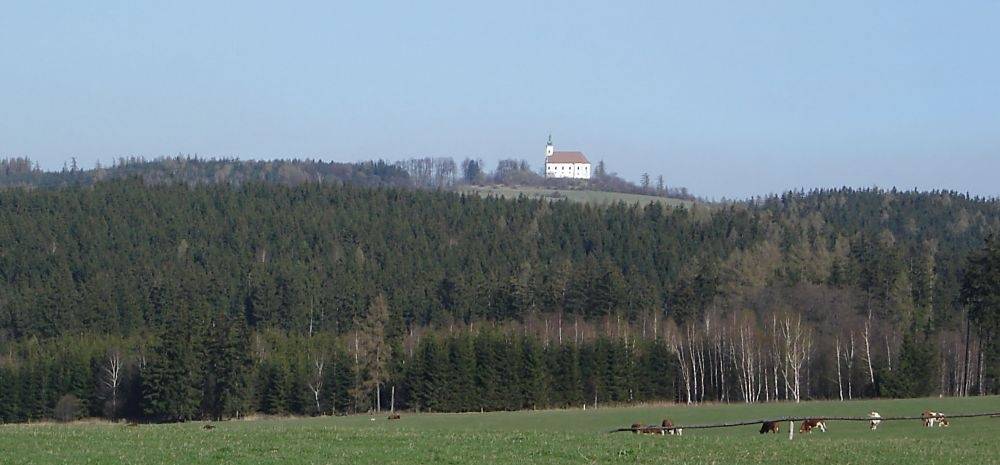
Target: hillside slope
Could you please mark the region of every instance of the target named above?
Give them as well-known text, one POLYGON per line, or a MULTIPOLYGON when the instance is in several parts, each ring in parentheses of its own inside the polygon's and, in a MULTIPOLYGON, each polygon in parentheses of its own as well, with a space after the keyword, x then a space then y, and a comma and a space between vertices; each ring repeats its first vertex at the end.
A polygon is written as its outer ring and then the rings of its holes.
POLYGON ((486 197, 439 191, 314 183, 154 184, 130 178, 58 189, 0 189, 0 421, 48 418, 76 399, 85 414, 173 420, 228 416, 247 411, 300 414, 368 410, 378 395, 395 388, 397 406, 432 411, 502 410, 573 405, 597 397, 601 402, 800 399, 846 396, 904 396, 997 391, 988 328, 978 328, 966 339, 961 291, 966 258, 1000 227, 1000 202, 954 194, 841 189, 789 194, 707 209, 616 203, 598 207, 584 203, 486 197), (123 364, 120 398, 105 388, 109 360, 123 364))

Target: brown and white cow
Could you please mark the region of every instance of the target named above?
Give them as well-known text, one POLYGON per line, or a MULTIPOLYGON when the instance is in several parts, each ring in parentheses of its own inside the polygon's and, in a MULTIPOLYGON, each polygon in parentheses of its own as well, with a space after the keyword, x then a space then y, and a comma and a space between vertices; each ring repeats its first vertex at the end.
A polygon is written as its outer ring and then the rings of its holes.
POLYGON ((631 424, 631 431, 636 434, 662 434, 659 429, 654 425, 649 425, 645 426, 638 422, 631 424))
POLYGON ((875 431, 881 422, 881 415, 875 411, 871 411, 868 416, 871 420, 870 421, 870 430, 875 431))
POLYGON ((822 432, 826 432, 825 420, 821 419, 808 419, 803 421, 800 428, 800 433, 811 433, 812 429, 819 428, 822 432))
POLYGON ((679 436, 683 434, 683 428, 674 428, 674 424, 668 419, 664 419, 661 424, 662 429, 661 434, 675 435, 679 436))
POLYGON ((939 412, 927 411, 925 410, 921 415, 923 426, 928 427, 933 427, 936 425, 939 427, 947 427, 950 425, 947 419, 943 413, 939 412))
POLYGON ((762 423, 761 428, 759 432, 760 434, 771 433, 779 433, 780 427, 778 422, 772 421, 766 421, 762 423))

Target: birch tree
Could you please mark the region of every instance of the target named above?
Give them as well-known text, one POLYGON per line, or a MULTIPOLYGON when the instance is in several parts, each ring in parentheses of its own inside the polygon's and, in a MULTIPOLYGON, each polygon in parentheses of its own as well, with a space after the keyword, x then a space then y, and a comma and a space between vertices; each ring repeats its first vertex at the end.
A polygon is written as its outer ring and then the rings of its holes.
POLYGON ((321 351, 315 350, 310 356, 310 376, 307 385, 313 395, 315 410, 320 415, 323 411, 320 401, 324 380, 325 358, 321 351))
POLYGON ((808 329, 803 327, 800 316, 796 316, 794 323, 791 317, 785 316, 781 326, 781 332, 784 339, 783 352, 786 377, 785 378, 786 391, 790 393, 795 402, 801 402, 801 387, 802 369, 808 357, 811 344, 810 335, 808 329))
POLYGON ((103 385, 108 391, 111 398, 109 402, 108 411, 109 417, 113 419, 117 418, 118 408, 118 394, 122 379, 123 359, 120 351, 116 349, 110 349, 107 354, 104 366, 102 368, 102 374, 101 381, 103 385))

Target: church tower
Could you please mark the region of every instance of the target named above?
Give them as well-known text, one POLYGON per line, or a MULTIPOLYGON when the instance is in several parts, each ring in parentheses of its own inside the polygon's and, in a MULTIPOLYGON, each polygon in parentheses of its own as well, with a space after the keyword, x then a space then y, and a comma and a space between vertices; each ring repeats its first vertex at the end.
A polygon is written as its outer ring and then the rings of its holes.
POLYGON ((550 157, 554 152, 554 146, 552 142, 551 135, 552 134, 549 134, 548 141, 546 146, 546 150, 545 154, 546 158, 550 157))

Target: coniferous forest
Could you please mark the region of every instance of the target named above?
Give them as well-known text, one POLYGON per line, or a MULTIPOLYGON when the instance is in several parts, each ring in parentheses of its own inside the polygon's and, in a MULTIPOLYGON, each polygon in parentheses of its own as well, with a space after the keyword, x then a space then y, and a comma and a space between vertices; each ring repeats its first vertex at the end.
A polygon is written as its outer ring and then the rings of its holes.
POLYGON ((1000 202, 955 193, 841 189, 794 192, 747 201, 670 209, 659 204, 602 206, 526 199, 508 200, 376 183, 154 183, 134 177, 50 187, 19 187, 0 190, 0 420, 7 422, 90 416, 168 421, 266 414, 337 414, 396 409, 455 411, 566 407, 654 401, 729 402, 998 393, 1000 366, 997 335, 1000 324, 1000 240, 1000 202))

